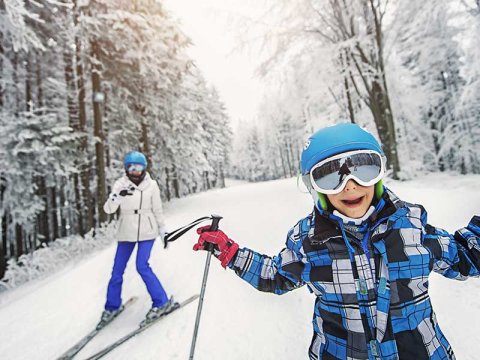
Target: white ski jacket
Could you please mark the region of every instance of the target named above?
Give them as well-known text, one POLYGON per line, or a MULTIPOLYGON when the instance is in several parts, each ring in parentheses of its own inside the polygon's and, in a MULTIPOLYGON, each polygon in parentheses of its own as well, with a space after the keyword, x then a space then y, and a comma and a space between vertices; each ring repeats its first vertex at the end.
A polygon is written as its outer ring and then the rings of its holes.
POLYGON ((109 214, 114 213, 120 206, 120 214, 117 226, 117 232, 116 236, 118 241, 125 241, 132 242, 156 239, 160 235, 162 238, 165 234, 165 228, 160 191, 157 182, 152 179, 147 172, 146 176, 138 186, 131 182, 126 175, 116 181, 108 198, 104 206, 104 211, 109 214), (128 190, 133 195, 120 196, 119 194, 121 190, 128 190))

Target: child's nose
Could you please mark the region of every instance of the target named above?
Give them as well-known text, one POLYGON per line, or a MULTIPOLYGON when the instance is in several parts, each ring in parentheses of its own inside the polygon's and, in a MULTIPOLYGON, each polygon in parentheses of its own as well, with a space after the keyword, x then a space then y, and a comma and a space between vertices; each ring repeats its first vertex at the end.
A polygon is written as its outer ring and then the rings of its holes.
POLYGON ((346 191, 350 191, 356 189, 357 184, 356 183, 354 180, 350 179, 349 179, 346 184, 344 190, 346 191))

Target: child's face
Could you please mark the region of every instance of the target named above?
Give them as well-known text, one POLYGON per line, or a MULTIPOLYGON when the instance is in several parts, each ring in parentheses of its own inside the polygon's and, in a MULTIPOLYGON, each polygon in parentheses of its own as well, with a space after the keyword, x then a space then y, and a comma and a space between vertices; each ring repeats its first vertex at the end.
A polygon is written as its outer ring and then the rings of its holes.
POLYGON ((374 185, 365 187, 357 184, 354 180, 350 179, 345 186, 345 187, 340 193, 332 195, 327 195, 330 202, 339 212, 351 218, 361 218, 366 212, 370 206, 374 195, 374 185))

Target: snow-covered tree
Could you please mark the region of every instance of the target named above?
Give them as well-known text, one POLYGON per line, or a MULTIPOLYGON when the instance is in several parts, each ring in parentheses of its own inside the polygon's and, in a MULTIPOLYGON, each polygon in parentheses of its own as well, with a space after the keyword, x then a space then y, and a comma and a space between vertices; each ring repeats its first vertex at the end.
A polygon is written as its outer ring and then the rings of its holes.
POLYGON ((394 85, 402 88, 399 92, 405 94, 402 107, 409 109, 409 128, 421 144, 422 162, 426 170, 435 170, 460 169, 455 159, 461 140, 465 135, 461 128, 462 119, 458 116, 456 107, 463 85, 463 80, 460 76, 460 50, 458 44, 454 39, 458 32, 449 21, 451 14, 448 1, 443 0, 435 2, 429 1, 420 3, 415 1, 398 3, 396 22, 394 28, 398 34, 393 45, 397 54, 402 60, 403 65, 408 69, 408 73, 403 74, 411 79, 404 83, 398 82, 394 85), (416 99, 413 103, 405 99, 416 99))
MULTIPOLYGON (((243 40, 260 56, 259 74, 268 82, 267 91, 257 117, 266 123, 265 140, 265 158, 279 158, 278 147, 272 146, 280 139, 278 122, 286 118, 291 126, 287 139, 297 139, 299 133, 308 134, 327 124, 348 121, 358 123, 378 135, 388 159, 393 177, 411 177, 418 171, 454 170, 464 172, 478 172, 478 89, 477 48, 478 2, 474 0, 410 1, 372 1, 368 0, 324 1, 305 0, 298 2, 269 2, 270 6, 260 19, 244 20, 243 40), (255 41, 259 31, 266 35, 261 43, 255 41), (459 10, 459 3, 466 5, 459 10)), ((284 171, 284 176, 290 176, 290 171, 284 171)))
MULTIPOLYGON (((314 80, 306 80, 306 82, 316 81, 318 86, 326 89, 331 104, 336 103, 340 108, 339 114, 344 114, 345 118, 332 119, 331 122, 350 121, 373 127, 368 123, 373 121, 378 135, 382 143, 394 177, 398 175, 400 168, 397 151, 396 129, 387 86, 385 60, 385 18, 388 7, 388 1, 361 0, 327 1, 304 0, 299 2, 276 2, 268 16, 277 16, 277 22, 266 31, 269 38, 268 55, 261 66, 261 73, 265 73, 276 67, 283 71, 289 63, 300 63, 296 57, 307 58, 302 67, 307 70, 314 80), (321 65, 325 56, 327 65, 322 70, 321 65), (370 111, 365 119, 364 107, 370 111), (327 77, 327 86, 320 84, 327 77)), ((304 94, 303 101, 310 101, 319 97, 304 94)))
POLYGON ((266 175, 266 164, 264 160, 263 147, 263 142, 258 127, 254 124, 241 122, 238 126, 233 147, 232 160, 232 165, 229 171, 231 177, 251 181, 263 181, 268 179, 266 175))
POLYGON ((2 206, 0 215, 9 214, 9 222, 13 225, 9 230, 15 232, 15 251, 12 255, 20 255, 35 248, 40 244, 36 241, 49 243, 52 239, 52 234, 58 231, 58 223, 55 222, 56 216, 52 216, 52 208, 57 208, 56 196, 52 194, 58 181, 73 172, 73 159, 75 136, 71 128, 63 125, 59 121, 58 114, 32 110, 20 114, 16 119, 4 119, 3 128, 8 135, 0 140, 0 146, 3 151, 1 157, 5 164, 17 164, 3 171, 1 175, 4 181, 3 198, 2 206))
POLYGON ((471 172, 480 173, 480 157, 479 153, 480 143, 480 128, 478 125, 480 122, 480 65, 478 61, 480 57, 480 48, 478 45, 478 39, 480 36, 480 2, 477 0, 473 1, 463 1, 466 6, 467 14, 463 17, 465 26, 462 32, 462 39, 464 55, 465 60, 461 70, 461 74, 465 81, 456 110, 456 115, 460 120, 460 127, 463 132, 463 137, 458 141, 459 146, 456 152, 457 160, 460 164, 462 172, 467 173, 471 172))
POLYGON ((191 42, 158 0, 90 0, 40 1, 9 0, 0 3, 0 127, 4 136, 0 142, 0 160, 10 164, 8 171, 0 170, 0 279, 4 272, 7 258, 15 258, 51 242, 61 236, 91 233, 92 226, 98 229, 107 218, 101 208, 113 178, 124 172, 120 161, 128 150, 141 150, 148 155, 151 173, 159 180, 163 196, 170 198, 223 185, 231 134, 225 109, 215 90, 208 86, 185 50, 191 42), (26 151, 32 147, 38 150, 36 154, 26 151))

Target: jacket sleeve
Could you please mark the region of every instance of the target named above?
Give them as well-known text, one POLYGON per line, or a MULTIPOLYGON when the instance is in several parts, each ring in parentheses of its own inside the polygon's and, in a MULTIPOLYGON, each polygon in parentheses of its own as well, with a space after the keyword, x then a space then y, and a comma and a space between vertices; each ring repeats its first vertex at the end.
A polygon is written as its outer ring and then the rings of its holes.
POLYGON ((106 202, 105 203, 103 208, 104 210, 107 214, 111 214, 116 212, 119 206, 124 199, 119 195, 118 194, 122 189, 126 187, 126 185, 119 178, 114 184, 111 192, 108 197, 106 202))
POLYGON ((165 233, 166 230, 162 203, 160 194, 160 190, 158 184, 155 180, 151 180, 153 181, 152 202, 152 210, 154 214, 160 233, 165 233))
POLYGON ((460 229, 453 235, 442 229, 429 225, 426 220, 426 211, 422 212, 422 223, 424 226, 424 231, 423 238, 424 244, 430 251, 433 256, 433 271, 439 273, 448 278, 460 280, 465 280, 469 277, 475 277, 480 276, 480 216, 474 216, 467 227, 460 229))
POLYGON ((280 295, 304 285, 301 277, 304 267, 303 258, 299 251, 295 250, 296 246, 293 240, 293 229, 291 229, 288 234, 285 248, 275 257, 270 257, 245 248, 238 251, 235 258, 230 262, 229 267, 233 269, 238 276, 260 291, 274 293, 280 295))

